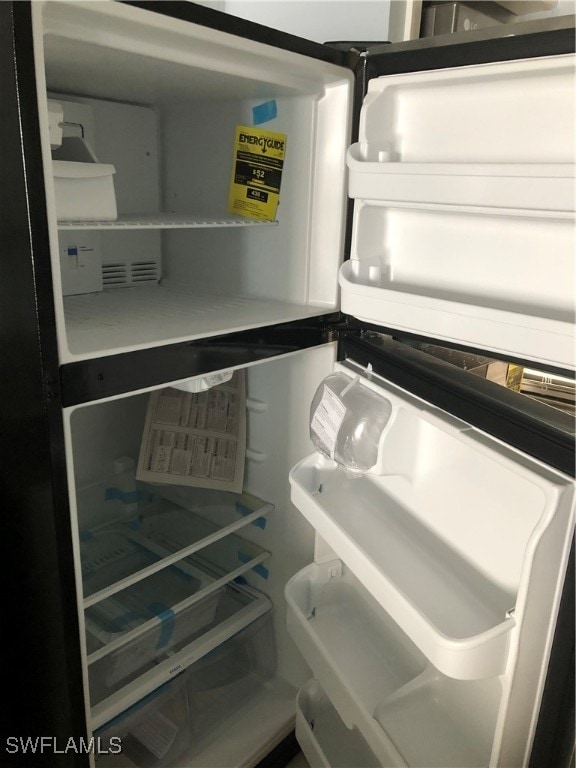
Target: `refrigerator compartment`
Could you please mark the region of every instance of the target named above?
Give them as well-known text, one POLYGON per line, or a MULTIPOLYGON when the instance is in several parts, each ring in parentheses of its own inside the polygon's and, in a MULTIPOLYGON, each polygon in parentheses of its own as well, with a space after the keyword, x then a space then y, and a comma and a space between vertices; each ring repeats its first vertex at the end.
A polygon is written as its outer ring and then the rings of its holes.
POLYGON ((103 750, 108 750, 109 754, 96 754, 95 762, 98 768, 161 768, 172 765, 179 758, 189 745, 191 737, 188 700, 185 677, 181 675, 174 680, 161 687, 102 728, 96 731, 94 737, 103 750), (121 753, 117 752, 121 744, 121 753))
POLYGON ((573 149, 574 119, 573 109, 574 73, 572 54, 548 57, 387 76, 370 80, 360 119, 359 142, 365 144, 364 157, 369 161, 412 163, 467 163, 524 165, 536 163, 551 164, 574 163, 573 149))
POLYGON ((108 666, 107 656, 88 666, 92 728, 98 728, 184 670, 270 610, 271 604, 267 597, 253 589, 235 584, 228 584, 217 592, 217 605, 212 621, 179 642, 172 645, 169 650, 163 649, 163 653, 141 665, 137 669, 111 685, 107 685, 104 677, 108 666))
POLYGON ((370 749, 361 735, 356 729, 347 729, 318 682, 310 679, 299 691, 296 706, 296 737, 309 764, 314 768, 378 768, 381 764, 370 749))
POLYGON ((79 220, 114 220, 117 216, 117 211, 113 177, 116 171, 114 165, 99 163, 94 153, 82 137, 65 137, 60 147, 53 151, 53 169, 56 213, 58 220, 64 221, 79 220))
POLYGON ((288 630, 305 659, 348 728, 356 727, 383 765, 403 766, 403 761, 380 725, 373 717, 379 703, 422 673, 427 663, 424 657, 360 584, 353 574, 337 560, 322 564, 312 564, 294 576, 286 586, 288 630))
POLYGON ((574 211, 574 182, 575 168, 573 162, 554 163, 460 162, 394 162, 389 159, 390 153, 363 142, 354 144, 347 151, 347 162, 349 173, 348 192, 350 197, 358 199, 421 204, 426 203, 553 211, 574 211))
POLYGON ((409 766, 425 766, 429 768, 484 768, 490 763, 492 747, 502 691, 501 681, 497 678, 478 681, 457 681, 441 676, 434 669, 429 671, 379 705, 374 715, 409 766))
POLYGON ((361 201, 356 203, 351 259, 341 267, 339 279, 342 291, 342 310, 365 321, 487 349, 514 356, 525 356, 546 364, 574 366, 574 307, 571 287, 574 281, 574 230, 571 218, 562 214, 525 215, 518 211, 469 210, 445 207, 396 207, 382 203, 361 201), (549 262, 553 253, 553 267, 543 271, 542 262, 549 262))
MULTIPOLYGON (((197 514, 169 503, 121 522, 114 522, 100 529, 87 532, 81 536, 81 554, 83 566, 84 606, 88 608, 118 593, 136 583, 171 566, 185 570, 193 568, 189 575, 196 577, 201 572, 203 585, 205 580, 214 581, 227 575, 227 581, 242 572, 245 566, 256 567, 270 555, 264 549, 232 532, 248 524, 254 513, 222 528, 197 514)), ((261 513, 258 509, 255 519, 260 519, 261 513)), ((244 496, 238 495, 239 504, 244 496)))
POLYGON ((345 158, 353 77, 346 68, 285 51, 248 40, 238 62, 238 50, 229 34, 139 8, 126 6, 53 3, 34 11, 41 123, 49 218, 52 229, 52 253, 60 359, 68 362, 212 336, 316 316, 338 307, 337 274, 344 234, 345 206, 345 158), (103 263, 124 263, 125 255, 138 249, 107 241, 119 233, 159 230, 160 285, 119 296, 108 290, 61 299, 54 233, 58 227, 53 202, 48 113, 43 84, 53 100, 90 106, 94 114, 92 128, 97 155, 114 163, 119 220, 113 225, 83 222, 77 229, 99 227, 103 238, 103 263), (236 126, 252 126, 252 108, 268 100, 275 103, 276 118, 262 128, 287 136, 287 153, 282 173, 277 225, 241 221, 227 212, 236 126))
MULTIPOLYGON (((261 690, 274 676, 276 668, 276 648, 271 614, 267 613, 229 639, 191 666, 186 673, 186 681, 190 710, 190 720, 192 733, 200 738, 219 728, 261 690)), ((190 751, 187 756, 193 756, 190 751)))

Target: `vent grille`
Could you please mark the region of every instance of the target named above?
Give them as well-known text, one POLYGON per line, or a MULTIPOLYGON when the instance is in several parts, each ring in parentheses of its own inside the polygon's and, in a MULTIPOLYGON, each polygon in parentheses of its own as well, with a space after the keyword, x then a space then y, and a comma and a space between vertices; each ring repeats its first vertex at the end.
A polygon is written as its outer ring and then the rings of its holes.
POLYGON ((118 288, 143 284, 158 284, 160 276, 159 264, 155 261, 147 261, 143 262, 123 262, 104 264, 102 267, 102 279, 104 288, 118 288))
POLYGON ((134 283, 150 282, 157 283, 159 278, 158 264, 154 261, 150 261, 146 262, 136 262, 131 264, 131 282, 134 283))
POLYGON ((124 263, 117 263, 113 264, 106 264, 102 266, 102 278, 104 287, 119 287, 127 285, 129 281, 128 278, 128 274, 127 265, 124 263))

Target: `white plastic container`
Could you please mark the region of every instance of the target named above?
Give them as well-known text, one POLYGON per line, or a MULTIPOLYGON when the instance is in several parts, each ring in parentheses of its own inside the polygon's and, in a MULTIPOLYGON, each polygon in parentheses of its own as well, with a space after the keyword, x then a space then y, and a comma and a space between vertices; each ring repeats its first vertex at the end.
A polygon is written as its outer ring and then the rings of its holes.
POLYGON ((113 178, 115 167, 110 164, 99 163, 87 143, 82 138, 68 137, 63 139, 61 148, 53 153, 53 166, 55 197, 57 218, 60 221, 117 220, 117 209, 113 178))
POLYGON ((276 665, 276 648, 271 614, 267 613, 226 641, 220 646, 202 658, 190 667, 187 673, 187 686, 190 710, 191 732, 199 738, 213 728, 218 726, 261 689, 267 680, 274 676, 276 665))
POLYGON ((389 422, 392 414, 392 405, 388 399, 363 385, 361 376, 351 377, 342 372, 336 372, 325 378, 315 393, 310 409, 310 436, 317 449, 324 455, 332 459, 353 472, 363 473, 372 470, 378 472, 380 443, 385 429, 389 422))

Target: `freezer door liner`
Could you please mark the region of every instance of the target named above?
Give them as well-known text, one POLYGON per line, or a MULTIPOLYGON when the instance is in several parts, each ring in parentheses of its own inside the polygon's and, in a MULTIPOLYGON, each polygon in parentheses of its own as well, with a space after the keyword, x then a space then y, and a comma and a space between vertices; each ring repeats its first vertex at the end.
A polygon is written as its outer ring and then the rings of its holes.
POLYGON ((560 56, 382 77, 371 81, 361 114, 359 142, 348 149, 349 193, 355 202, 351 259, 340 267, 343 311, 367 322, 572 369, 574 360, 574 58, 569 54, 560 56))

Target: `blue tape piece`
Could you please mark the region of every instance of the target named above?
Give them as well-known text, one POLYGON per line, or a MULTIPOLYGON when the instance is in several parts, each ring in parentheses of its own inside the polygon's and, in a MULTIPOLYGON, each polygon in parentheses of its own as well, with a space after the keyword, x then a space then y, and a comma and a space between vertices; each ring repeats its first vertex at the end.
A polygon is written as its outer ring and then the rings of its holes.
POLYGON ((141 621, 142 617, 138 614, 132 611, 128 611, 120 616, 113 619, 112 623, 120 629, 124 628, 127 625, 135 621, 141 621))
POLYGON ((158 617, 161 621, 160 630, 160 635, 156 646, 156 650, 160 650, 167 645, 171 638, 175 627, 175 615, 172 609, 171 609, 164 604, 159 602, 149 604, 148 609, 158 617))
POLYGON ((239 585, 247 585, 247 583, 246 579, 242 576, 238 576, 233 580, 234 582, 235 583, 239 585))
POLYGON ((149 501, 153 499, 153 494, 141 490, 127 491, 123 491, 115 487, 110 487, 105 490, 105 501, 116 500, 126 504, 133 504, 142 501, 149 501))
MULTIPOLYGON (((253 512, 254 510, 244 506, 239 502, 235 502, 235 507, 237 512, 243 516, 247 516, 253 512)), ((251 522, 251 524, 262 529, 264 529, 266 525, 266 518, 262 517, 251 522)))
POLYGON ((277 118, 277 104, 275 100, 271 100, 256 106, 252 108, 253 118, 253 125, 259 125, 277 118))
MULTIPOLYGON (((267 568, 260 564, 257 564, 250 569, 267 581, 269 574, 269 572, 267 568)), ((246 563, 253 559, 253 557, 241 552, 238 553, 238 558, 241 562, 246 563)))
POLYGON ((79 534, 79 538, 81 542, 89 541, 90 540, 94 538, 93 534, 89 531, 86 531, 79 534))

